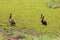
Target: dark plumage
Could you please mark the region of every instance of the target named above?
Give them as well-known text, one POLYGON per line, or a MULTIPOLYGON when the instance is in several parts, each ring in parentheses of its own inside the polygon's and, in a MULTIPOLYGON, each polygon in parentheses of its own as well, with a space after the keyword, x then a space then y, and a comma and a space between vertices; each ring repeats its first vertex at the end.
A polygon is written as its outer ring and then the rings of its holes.
POLYGON ((10 24, 11 26, 15 26, 15 24, 14 20, 11 19, 10 24))
POLYGON ((41 21, 43 25, 47 25, 47 23, 44 19, 44 17, 42 13, 41 15, 41 21))
POLYGON ((10 13, 9 20, 11 26, 15 26, 15 21, 10 17, 12 17, 12 13, 11 15, 10 13))
POLYGON ((42 22, 43 25, 47 25, 47 22, 45 21, 42 22))

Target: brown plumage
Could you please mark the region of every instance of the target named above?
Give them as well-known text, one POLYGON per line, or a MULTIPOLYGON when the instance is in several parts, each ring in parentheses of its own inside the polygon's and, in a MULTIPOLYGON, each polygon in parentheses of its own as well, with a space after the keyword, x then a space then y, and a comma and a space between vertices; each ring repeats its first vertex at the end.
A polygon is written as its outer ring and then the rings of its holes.
POLYGON ((44 18, 43 14, 41 14, 41 21, 43 25, 47 25, 47 23, 44 18))
POLYGON ((11 26, 15 26, 15 23, 13 19, 12 18, 12 14, 10 14, 9 19, 9 21, 11 26))

